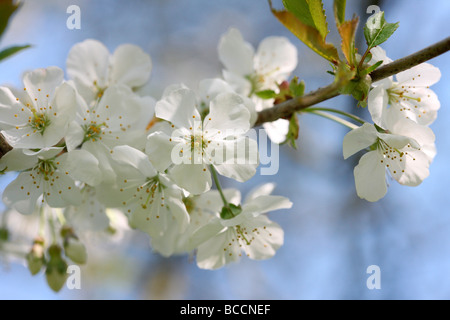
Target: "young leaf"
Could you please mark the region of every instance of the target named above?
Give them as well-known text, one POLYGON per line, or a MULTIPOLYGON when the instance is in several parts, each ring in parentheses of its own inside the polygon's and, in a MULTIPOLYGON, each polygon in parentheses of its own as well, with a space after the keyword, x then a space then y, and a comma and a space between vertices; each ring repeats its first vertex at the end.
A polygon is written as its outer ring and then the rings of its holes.
POLYGON ((303 80, 299 82, 298 81, 298 77, 294 77, 291 81, 289 85, 289 88, 294 98, 295 97, 300 97, 304 95, 305 85, 304 81, 303 80))
POLYGON ((329 31, 328 30, 328 24, 327 24, 325 12, 323 8, 323 4, 321 0, 307 0, 312 17, 316 28, 319 32, 323 39, 324 41, 329 31))
POLYGON ((317 30, 321 36, 324 41, 328 33, 328 27, 325 14, 324 12, 323 5, 321 0, 283 0, 283 3, 286 9, 297 17, 301 21, 305 24, 317 30))
POLYGON ((0 0, 0 37, 4 32, 8 24, 9 19, 19 6, 18 4, 14 4, 12 0, 0 0))
POLYGON ((278 11, 272 8, 272 12, 282 24, 304 43, 314 51, 324 58, 336 65, 338 64, 339 58, 338 52, 336 48, 333 44, 326 43, 317 29, 306 24, 299 20, 295 15, 290 12, 286 11, 278 11))
POLYGON ((368 50, 385 42, 395 32, 399 25, 399 23, 387 23, 384 17, 384 13, 385 12, 381 11, 375 14, 369 18, 364 28, 364 33, 367 44, 369 49, 368 50))
POLYGON ((296 112, 291 117, 289 121, 289 128, 288 132, 286 136, 286 140, 281 144, 289 144, 292 148, 297 149, 296 140, 298 139, 299 133, 299 123, 296 112))
POLYGON ((341 35, 342 41, 341 45, 343 53, 347 60, 350 66, 354 66, 356 62, 355 61, 355 36, 359 21, 359 17, 355 17, 351 20, 345 21, 337 27, 340 35, 341 35))
POLYGON ((336 24, 338 27, 345 22, 346 1, 347 0, 334 0, 334 4, 333 5, 334 9, 334 13, 336 22, 336 24))
POLYGON ((383 62, 384 61, 378 61, 378 62, 371 66, 370 66, 364 70, 361 71, 360 74, 362 76, 369 74, 379 67, 383 62))
POLYGON ((277 94, 272 90, 265 90, 256 92, 255 91, 255 95, 262 99, 271 99, 275 98, 277 94))
POLYGON ((21 46, 15 46, 9 47, 1 51, 0 52, 0 61, 1 61, 15 54, 24 49, 30 48, 32 46, 28 45, 25 45, 21 46))
POLYGON ((309 6, 306 0, 283 0, 283 4, 287 11, 291 12, 294 15, 301 21, 305 24, 311 27, 315 27, 314 19, 313 18, 310 11, 309 6))

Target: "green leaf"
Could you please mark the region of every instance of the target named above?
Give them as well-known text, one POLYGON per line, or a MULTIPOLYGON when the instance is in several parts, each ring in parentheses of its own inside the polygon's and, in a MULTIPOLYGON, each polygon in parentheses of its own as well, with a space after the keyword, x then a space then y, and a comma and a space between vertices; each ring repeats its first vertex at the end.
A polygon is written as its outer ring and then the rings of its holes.
POLYGON ((371 66, 370 66, 367 68, 361 71, 360 74, 362 76, 369 74, 379 67, 383 62, 384 61, 378 61, 378 62, 371 66))
POLYGON ((17 10, 19 6, 18 4, 14 4, 12 0, 0 0, 0 37, 4 32, 8 24, 9 20, 13 13, 17 10))
MULTIPOLYGON (((365 76, 356 78, 352 80, 342 89, 341 89, 340 93, 350 95, 352 95, 357 101, 362 102, 366 100, 369 92, 370 88, 372 82, 370 76, 366 75, 365 76)), ((360 104, 363 106, 366 104, 362 103, 360 104)))
POLYGON ((284 7, 290 12, 293 14, 301 21, 305 24, 311 27, 315 27, 314 19, 313 18, 310 11, 309 6, 306 0, 283 0, 284 7))
POLYGON ((373 15, 369 18, 364 28, 364 35, 369 49, 368 50, 383 43, 391 37, 398 27, 400 23, 387 23, 384 17, 384 13, 385 12, 381 11, 373 15))
POLYGON ((339 56, 338 52, 336 48, 333 44, 326 43, 317 29, 306 24, 300 20, 292 13, 284 10, 282 11, 278 11, 272 8, 272 12, 282 24, 304 43, 314 51, 324 58, 336 65, 337 65, 339 60, 339 56))
POLYGON ((292 148, 297 149, 296 139, 297 140, 299 136, 299 123, 298 118, 296 113, 294 113, 291 117, 289 121, 289 128, 288 132, 286 136, 286 140, 281 144, 289 144, 292 148))
POLYGON ((334 13, 336 24, 338 27, 345 22, 346 1, 347 0, 334 0, 334 4, 333 5, 334 9, 334 13))
POLYGON ((298 81, 298 77, 294 77, 291 81, 289 85, 289 88, 294 98, 295 97, 300 97, 304 95, 305 85, 304 81, 303 80, 299 82, 298 81))
POLYGON ((256 92, 255 91, 255 95, 262 99, 271 99, 275 98, 277 94, 272 90, 265 90, 256 92))
POLYGON ((321 36, 324 41, 328 33, 328 27, 322 1, 320 0, 283 0, 283 3, 286 9, 297 17, 301 21, 305 24, 317 30, 321 36))
POLYGON ((31 45, 24 45, 22 46, 15 46, 9 47, 1 51, 0 52, 0 61, 1 61, 19 52, 20 51, 31 47, 31 45))

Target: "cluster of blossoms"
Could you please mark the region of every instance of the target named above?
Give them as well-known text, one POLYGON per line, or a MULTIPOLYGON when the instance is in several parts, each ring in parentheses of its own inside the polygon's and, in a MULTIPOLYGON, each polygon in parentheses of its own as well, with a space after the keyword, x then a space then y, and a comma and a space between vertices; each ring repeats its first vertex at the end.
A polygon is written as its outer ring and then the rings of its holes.
MULTIPOLYGON (((218 55, 224 66, 223 77, 201 80, 196 91, 178 83, 167 87, 158 102, 148 94, 152 64, 150 56, 134 45, 121 45, 111 54, 103 44, 94 40, 87 40, 74 46, 68 54, 67 63, 68 80, 64 80, 64 71, 55 66, 26 73, 23 78, 23 91, 0 86, 0 130, 5 140, 13 149, 0 159, 0 171, 18 171, 18 176, 3 191, 3 200, 10 214, 16 211, 25 215, 39 215, 39 231, 27 256, 28 267, 34 275, 45 267, 48 282, 53 289, 59 290, 66 279, 67 258, 76 263, 86 263, 86 250, 78 235, 88 230, 105 230, 111 227, 110 215, 106 213, 113 208, 122 212, 131 228, 148 233, 153 250, 165 256, 195 252, 198 267, 206 269, 216 269, 239 259, 243 254, 252 259, 266 259, 272 257, 283 243, 283 229, 267 217, 267 212, 291 208, 292 204, 286 197, 271 195, 275 185, 268 183, 254 189, 242 202, 239 190, 221 188, 218 174, 242 183, 253 177, 259 165, 258 144, 249 134, 257 119, 257 113, 278 103, 303 94, 304 84, 286 80, 297 65, 297 50, 285 37, 267 37, 255 50, 236 29, 231 29, 219 40, 218 55)), ((430 86, 439 81, 441 71, 426 62, 396 75, 374 83, 368 95, 368 107, 373 123, 362 122, 361 127, 348 123, 352 130, 343 138, 343 153, 345 159, 361 151, 366 151, 353 171, 358 196, 369 201, 377 201, 387 193, 386 175, 390 175, 402 185, 417 186, 429 175, 429 167, 436 153, 434 135, 429 126, 436 118, 440 103, 430 86)), ((292 119, 281 119, 263 125, 272 142, 279 144, 289 140, 293 132, 292 119)), ((360 66, 386 65, 392 62, 381 47, 377 46, 370 49, 371 61, 360 60, 360 66)), ((0 222, 0 247, 9 236, 0 222)))
MULTIPOLYGON (((55 66, 26 73, 23 78, 24 90, 0 87, 0 128, 5 140, 14 148, 0 159, 0 170, 19 172, 17 177, 3 191, 3 201, 7 207, 25 215, 40 214, 41 230, 51 229, 50 235, 40 231, 27 258, 29 267, 33 274, 45 267, 49 284, 57 291, 64 278, 65 257, 77 263, 86 262, 86 250, 77 235, 87 230, 106 230, 110 223, 106 214, 107 208, 118 208, 125 214, 131 227, 145 232, 150 236, 152 248, 165 256, 196 251, 198 267, 214 270, 245 255, 252 259, 269 259, 283 243, 283 229, 264 214, 270 211, 290 208, 293 204, 285 197, 270 195, 274 188, 273 184, 266 184, 252 191, 243 203, 237 190, 221 190, 218 174, 242 182, 249 180, 256 172, 259 162, 257 142, 246 135, 256 121, 256 112, 273 103, 258 98, 254 92, 263 89, 277 89, 277 84, 285 80, 297 65, 297 50, 286 38, 272 37, 263 40, 256 53, 236 29, 231 29, 219 42, 219 56, 225 67, 223 79, 207 79, 200 82, 197 92, 181 84, 169 86, 158 102, 146 93, 152 68, 151 58, 135 45, 121 45, 111 54, 103 44, 92 39, 76 44, 68 54, 67 63, 68 80, 64 80, 64 71, 55 66), (217 190, 211 190, 214 179, 217 190)), ((276 142, 282 142, 287 131, 285 119, 266 127, 276 142)))
MULTIPOLYGON (((372 202, 377 201, 386 195, 387 190, 386 175, 389 174, 402 185, 411 186, 418 186, 429 174, 429 167, 436 154, 434 132, 428 127, 436 118, 440 103, 436 95, 429 87, 440 80, 441 74, 439 69, 427 63, 423 63, 415 67, 397 74, 395 80, 391 77, 373 83, 368 98, 368 108, 374 124, 365 123, 361 127, 353 129, 344 137, 343 148, 344 158, 348 158, 361 150, 369 148, 369 152, 363 155, 354 170, 355 183, 358 196, 372 202)), ((371 50, 372 59, 368 64, 373 64, 383 60, 382 66, 392 62, 381 47, 376 47, 371 50)))

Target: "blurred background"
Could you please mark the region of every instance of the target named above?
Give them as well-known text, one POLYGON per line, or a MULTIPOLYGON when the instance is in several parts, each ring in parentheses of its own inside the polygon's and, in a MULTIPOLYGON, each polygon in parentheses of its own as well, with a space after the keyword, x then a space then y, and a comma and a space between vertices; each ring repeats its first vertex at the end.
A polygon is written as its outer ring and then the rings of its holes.
MULTIPOLYGON (((183 256, 166 259, 152 252, 145 235, 127 232, 112 239, 95 237, 90 245, 93 252, 87 265, 82 268, 82 290, 64 289, 57 295, 48 288, 43 274, 32 277, 24 265, 13 259, 0 259, 0 299, 450 299, 450 187, 450 140, 449 81, 450 53, 429 61, 443 72, 442 80, 431 88, 438 94, 442 106, 437 121, 431 126, 435 133, 438 153, 431 167, 431 175, 417 188, 408 188, 391 181, 387 197, 376 203, 369 203, 356 197, 352 170, 359 159, 342 160, 342 140, 347 131, 335 123, 309 115, 300 116, 299 150, 293 150, 285 146, 281 147, 279 173, 274 176, 256 176, 245 184, 224 180, 225 187, 238 187, 244 194, 256 185, 271 181, 277 184, 276 194, 287 196, 295 203, 292 209, 272 213, 271 218, 282 226, 285 232, 285 244, 273 258, 267 261, 242 260, 217 271, 199 270, 191 257, 183 256), (381 290, 368 290, 366 268, 377 264, 381 270, 381 290)), ((272 16, 265 0, 190 0, 94 0, 27 0, 14 17, 1 43, 0 47, 28 42, 34 46, 0 64, 0 85, 21 86, 21 76, 24 71, 55 65, 65 69, 65 59, 72 45, 88 38, 100 39, 112 52, 120 44, 131 43, 141 46, 153 59, 151 89, 155 98, 159 98, 166 85, 182 82, 195 89, 200 79, 220 76, 222 68, 217 55, 219 37, 231 27, 240 29, 245 39, 255 46, 265 37, 273 35, 288 37, 299 49, 299 64, 294 74, 305 80, 307 92, 329 84, 333 79, 326 73, 329 64, 311 51, 292 35, 272 16), (66 29, 67 7, 73 3, 81 8, 81 30, 66 29)), ((448 0, 419 1, 401 0, 394 1, 348 0, 347 18, 357 12, 363 24, 370 15, 365 12, 369 5, 376 4, 384 11, 388 22, 400 21, 400 28, 383 46, 390 58, 397 59, 421 49, 448 36, 448 16, 450 5, 448 0)), ((355 112, 355 102, 346 96, 325 101, 322 105, 355 112)), ((325 1, 330 30, 329 41, 339 43, 332 17, 332 1, 325 1)), ((14 176, 6 175, 0 178, 1 191, 14 176)), ((361 51, 366 49, 361 26, 358 35, 361 51)), ((367 118, 367 110, 359 110, 359 115, 367 118)), ((273 4, 279 8, 281 0, 273 4)))

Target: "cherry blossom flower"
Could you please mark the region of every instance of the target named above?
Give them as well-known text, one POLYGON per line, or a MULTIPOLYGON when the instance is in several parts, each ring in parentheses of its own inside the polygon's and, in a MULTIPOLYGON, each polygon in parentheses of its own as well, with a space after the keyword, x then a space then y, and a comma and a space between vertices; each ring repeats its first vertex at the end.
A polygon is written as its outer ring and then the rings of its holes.
MULTIPOLYGON (((272 90, 277 92, 279 89, 277 85, 286 80, 297 65, 297 49, 287 38, 274 36, 263 39, 257 48, 256 52, 252 45, 244 40, 239 30, 232 28, 220 39, 218 47, 219 57, 225 68, 223 72, 224 79, 229 83, 236 92, 252 98, 255 102, 257 111, 272 107, 274 102, 273 99, 265 100, 258 98, 254 93, 264 90, 272 90)), ((276 143, 281 143, 285 141, 289 126, 289 121, 282 119, 276 121, 264 124, 264 127, 271 140, 276 143)))
POLYGON ((370 151, 363 155, 354 171, 356 188, 358 196, 374 203, 383 197, 387 193, 386 170, 388 170, 391 176, 401 184, 409 186, 418 186, 429 174, 429 166, 435 156, 434 135, 431 129, 399 116, 396 118, 392 117, 388 119, 386 131, 375 125, 366 123, 360 127, 349 132, 344 138, 343 147, 344 158, 346 159, 362 149, 370 148, 370 151))
POLYGON ((147 143, 146 152, 159 171, 163 172, 170 167, 169 174, 177 185, 194 194, 199 194, 207 191, 211 188, 212 180, 208 165, 213 165, 220 174, 241 181, 246 181, 254 175, 258 166, 257 147, 256 141, 244 136, 250 128, 250 114, 243 99, 239 95, 231 93, 220 93, 210 103, 209 113, 203 120, 197 109, 197 97, 193 91, 183 86, 171 86, 165 93, 161 100, 157 102, 155 109, 157 117, 170 122, 174 130, 171 136, 161 131, 150 134, 147 143))
POLYGON ((61 208, 71 205, 79 205, 81 201, 80 189, 75 185, 75 181, 80 181, 88 183, 95 184, 99 182, 100 173, 97 160, 87 152, 82 150, 76 150, 57 156, 61 151, 62 148, 50 148, 52 149, 35 152, 29 151, 21 155, 24 157, 29 157, 34 160, 34 165, 30 168, 19 174, 17 178, 8 185, 4 191, 3 196, 3 200, 5 204, 23 214, 31 214, 35 209, 37 200, 42 196, 42 202, 47 203, 50 207, 61 208))
POLYGON ((129 216, 130 227, 131 226, 147 233, 152 237, 157 237, 163 235, 165 231, 173 222, 178 222, 180 232, 186 228, 189 222, 189 217, 182 199, 182 191, 177 187, 163 174, 157 172, 151 163, 146 154, 138 150, 128 146, 118 146, 113 149, 112 157, 122 166, 121 171, 118 175, 118 183, 115 198, 122 200, 121 205, 126 208, 126 212, 129 216))
POLYGON ((22 94, 21 97, 17 97, 12 94, 11 90, 5 87, 0 87, 0 126, 3 135, 8 143, 15 148, 41 148, 50 147, 58 143, 64 136, 68 129, 69 123, 73 120, 77 106, 76 93, 75 89, 68 84, 63 82, 63 71, 56 67, 50 67, 45 69, 39 69, 26 73, 23 78, 24 88, 26 94, 22 94))
POLYGON ((258 260, 271 258, 282 245, 284 238, 284 234, 282 228, 276 223, 270 220, 264 213, 275 210, 291 208, 292 204, 286 197, 269 195, 274 187, 272 184, 266 184, 255 190, 248 196, 242 207, 242 212, 236 216, 229 219, 223 219, 216 217, 207 224, 195 232, 191 240, 191 246, 197 247, 197 265, 203 269, 218 269, 229 263, 239 260, 243 253, 251 259, 258 260))
POLYGON ((112 85, 118 84, 126 86, 132 89, 138 88, 146 84, 149 79, 152 68, 152 62, 150 56, 137 46, 129 44, 124 44, 116 48, 113 54, 100 42, 91 38, 73 46, 68 55, 67 62, 67 72, 70 78, 74 80, 78 91, 90 106, 103 96, 106 89, 112 85))
MULTIPOLYGON (((374 88, 370 91, 368 99, 368 107, 374 122, 383 128, 388 118, 392 117, 392 113, 399 113, 404 117, 422 125, 430 125, 436 119, 440 104, 437 95, 429 88, 440 80, 441 74, 440 70, 428 63, 423 63, 405 71, 399 73, 395 76, 396 82, 390 77, 373 84, 374 88)), ((372 62, 383 60, 383 64, 392 62, 392 60, 386 57, 385 51, 377 47, 371 50, 373 55, 372 62)))

